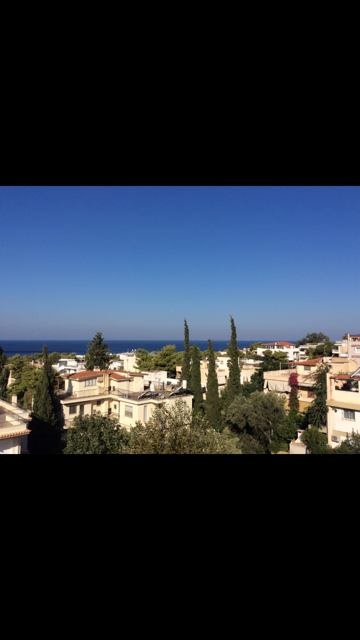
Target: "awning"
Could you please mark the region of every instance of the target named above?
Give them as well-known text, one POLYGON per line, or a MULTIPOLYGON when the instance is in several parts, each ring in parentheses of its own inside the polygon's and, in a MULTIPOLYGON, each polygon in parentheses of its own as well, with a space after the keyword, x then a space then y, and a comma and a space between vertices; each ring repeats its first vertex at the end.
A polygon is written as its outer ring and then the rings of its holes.
POLYGON ((264 388, 268 388, 270 390, 268 391, 285 392, 290 392, 291 389, 287 381, 283 381, 273 380, 269 379, 271 380, 265 380, 265 383, 264 388))

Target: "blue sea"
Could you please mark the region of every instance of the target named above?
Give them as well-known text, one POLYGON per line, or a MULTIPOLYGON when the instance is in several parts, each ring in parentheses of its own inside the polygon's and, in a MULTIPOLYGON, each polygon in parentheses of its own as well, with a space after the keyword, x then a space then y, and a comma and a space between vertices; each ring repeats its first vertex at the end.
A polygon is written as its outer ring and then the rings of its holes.
MULTIPOLYGON (((85 355, 88 349, 88 345, 91 339, 87 340, 4 340, 0 340, 0 345, 7 356, 11 357, 17 354, 21 356, 37 353, 41 353, 44 345, 48 347, 48 353, 56 352, 69 354, 73 352, 78 355, 85 355)), ((109 350, 113 353, 122 353, 141 348, 151 352, 160 350, 165 346, 169 344, 175 345, 177 352, 184 350, 184 340, 169 340, 107 340, 109 346, 109 350)), ((213 340, 212 344, 215 351, 222 351, 228 348, 229 340, 213 340)), ((240 349, 247 348, 254 342, 273 342, 273 339, 259 340, 255 339, 248 341, 238 341, 238 346, 240 349)), ((196 341, 190 340, 190 345, 193 346, 195 342, 202 352, 208 349, 208 340, 200 340, 196 341)), ((294 339, 292 342, 297 343, 294 339)))

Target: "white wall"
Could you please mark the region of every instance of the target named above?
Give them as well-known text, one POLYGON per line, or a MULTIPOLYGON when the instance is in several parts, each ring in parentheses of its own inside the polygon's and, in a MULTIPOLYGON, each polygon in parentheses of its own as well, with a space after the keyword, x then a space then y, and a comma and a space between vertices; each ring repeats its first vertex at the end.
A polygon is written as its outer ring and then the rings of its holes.
POLYGON ((12 437, 14 438, 9 438, 1 439, 0 442, 0 454, 20 454, 21 452, 21 446, 20 437, 12 437))

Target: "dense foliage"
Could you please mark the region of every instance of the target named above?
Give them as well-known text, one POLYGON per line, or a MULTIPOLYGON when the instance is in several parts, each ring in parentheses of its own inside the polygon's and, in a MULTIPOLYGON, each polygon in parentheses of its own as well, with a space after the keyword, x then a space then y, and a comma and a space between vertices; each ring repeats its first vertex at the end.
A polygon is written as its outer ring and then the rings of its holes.
POLYGON ((325 341, 329 341, 329 337, 324 334, 321 332, 319 333, 308 333, 305 338, 304 338, 300 340, 296 343, 296 347, 298 347, 307 344, 317 344, 325 340, 325 341))
POLYGON ((227 384, 227 401, 229 406, 232 403, 236 396, 240 394, 240 377, 239 354, 236 329, 233 318, 230 315, 231 329, 231 339, 228 348, 228 355, 230 359, 228 363, 229 373, 229 378, 227 384))
POLYGON ((286 420, 285 402, 285 398, 279 396, 273 392, 265 393, 256 391, 247 398, 241 394, 237 396, 229 408, 227 417, 228 423, 232 429, 248 436, 247 443, 260 452, 269 453, 273 451, 275 442, 274 438, 286 420))
POLYGON ((194 417, 184 402, 180 398, 175 401, 174 406, 170 407, 164 406, 156 407, 149 421, 144 425, 138 421, 131 431, 130 453, 139 454, 205 454, 218 453, 220 448, 218 435, 208 424, 204 417, 199 416, 194 417))
POLYGON ((211 340, 208 340, 209 348, 208 371, 206 394, 205 412, 206 418, 211 428, 215 429, 217 431, 222 431, 223 427, 221 418, 219 397, 218 382, 215 364, 215 358, 211 340))
POLYGON ((203 396, 201 383, 200 360, 200 351, 195 343, 192 355, 191 376, 191 382, 190 387, 192 392, 194 396, 194 413, 203 412, 203 396))
POLYGON ((326 425, 328 409, 327 402, 327 390, 326 375, 329 370, 328 364, 320 363, 312 376, 314 383, 310 389, 311 393, 314 395, 314 399, 311 404, 307 412, 307 419, 310 426, 320 428, 326 425))
POLYGON ((88 345, 88 350, 85 356, 85 370, 94 370, 95 367, 99 367, 101 371, 110 364, 111 358, 110 352, 108 348, 108 343, 104 342, 101 332, 97 332, 92 341, 88 345))
POLYGON ((67 431, 67 435, 66 446, 64 450, 64 454, 108 454, 129 453, 130 436, 129 431, 119 426, 115 417, 103 416, 96 412, 92 415, 79 415, 74 418, 72 425, 67 431))
POLYGON ((186 380, 190 387, 191 375, 190 349, 189 336, 189 330, 186 319, 184 321, 184 350, 180 380, 186 380))
POLYGON ((64 453, 69 454, 180 454, 195 454, 218 453, 220 449, 218 436, 207 424, 204 418, 193 417, 192 413, 183 401, 179 397, 172 407, 162 406, 155 407, 152 415, 145 425, 139 422, 129 431, 116 424, 116 419, 98 414, 90 416, 77 416, 73 422, 73 427, 68 430, 67 441, 64 453))
POLYGON ((55 385, 55 373, 48 359, 47 351, 47 347, 43 346, 43 367, 40 371, 39 379, 36 385, 34 394, 33 411, 36 415, 50 425, 55 426, 57 425, 57 416, 59 409, 59 401, 54 391, 55 385))

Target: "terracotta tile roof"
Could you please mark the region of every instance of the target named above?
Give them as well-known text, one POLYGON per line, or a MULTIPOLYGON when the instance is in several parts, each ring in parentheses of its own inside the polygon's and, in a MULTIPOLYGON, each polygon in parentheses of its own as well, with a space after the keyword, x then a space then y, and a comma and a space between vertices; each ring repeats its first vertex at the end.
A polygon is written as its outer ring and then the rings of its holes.
POLYGON ((270 343, 263 343, 264 346, 276 345, 281 346, 295 346, 295 344, 287 342, 274 342, 270 343))
POLYGON ((0 434, 0 439, 3 439, 12 437, 16 437, 29 434, 31 431, 27 429, 24 429, 26 430, 12 432, 8 432, 4 434, 0 434))
POLYGON ((116 380, 129 380, 129 376, 124 376, 117 372, 115 372, 110 374, 110 377, 116 380))
POLYGON ((139 376, 144 377, 146 374, 136 372, 122 371, 120 372, 123 374, 127 374, 131 376, 139 376))
POLYGON ((299 366, 304 366, 311 365, 309 366, 315 365, 321 361, 322 361, 322 358, 318 358, 316 359, 305 361, 295 363, 299 366))

